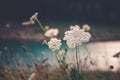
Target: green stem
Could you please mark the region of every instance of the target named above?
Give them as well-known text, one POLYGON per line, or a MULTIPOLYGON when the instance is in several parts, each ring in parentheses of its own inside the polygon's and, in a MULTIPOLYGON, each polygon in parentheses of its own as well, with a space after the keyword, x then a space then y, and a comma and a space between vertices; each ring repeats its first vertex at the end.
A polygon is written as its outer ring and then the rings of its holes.
MULTIPOLYGON (((60 66, 60 62, 59 61, 61 61, 62 60, 61 57, 59 56, 59 54, 57 55, 57 52, 55 52, 55 56, 60 66), (58 57, 57 56, 58 56, 58 57), (59 57, 59 58, 58 58, 59 57)), ((65 63, 63 64, 64 65, 63 70, 65 75, 65 80, 68 80, 67 73, 65 68, 65 63)))
POLYGON ((17 64, 16 60, 15 59, 14 57, 13 59, 14 63, 18 68, 20 71, 20 72, 25 80, 26 80, 26 78, 23 71, 21 69, 17 64))
POLYGON ((78 53, 78 45, 76 43, 76 60, 78 72, 78 80, 79 80, 79 64, 78 53))
POLYGON ((46 31, 39 20, 36 18, 36 20, 41 28, 44 32, 46 31))

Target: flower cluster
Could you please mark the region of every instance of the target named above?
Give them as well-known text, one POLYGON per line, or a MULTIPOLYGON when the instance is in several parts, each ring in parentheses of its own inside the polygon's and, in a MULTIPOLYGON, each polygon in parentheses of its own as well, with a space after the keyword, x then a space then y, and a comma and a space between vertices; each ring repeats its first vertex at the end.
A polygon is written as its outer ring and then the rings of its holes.
POLYGON ((52 29, 48 29, 45 33, 44 35, 47 37, 51 37, 49 38, 57 36, 59 32, 60 31, 56 28, 50 28, 52 29))
MULTIPOLYGON (((67 31, 63 34, 65 34, 63 40, 65 40, 69 48, 75 48, 76 45, 80 45, 84 42, 88 42, 91 36, 92 35, 88 32, 85 32, 90 30, 90 26, 86 24, 82 26, 82 30, 79 25, 71 26, 70 25, 70 30, 67 31)), ((61 44, 61 40, 60 40, 56 38, 54 38, 58 35, 59 31, 57 28, 50 28, 49 30, 49 26, 47 26, 44 28, 41 24, 39 20, 37 19, 38 13, 37 12, 31 17, 30 18, 28 22, 24 22, 21 24, 25 25, 34 24, 36 20, 44 32, 44 35, 49 38, 50 38, 50 41, 48 43, 46 42, 48 44, 49 48, 53 50, 54 51, 60 48, 61 44)))
MULTIPOLYGON (((49 48, 50 49, 55 53, 56 60, 57 60, 61 68, 62 70, 63 68, 64 73, 63 71, 63 75, 65 75, 65 80, 68 80, 68 78, 69 80, 68 73, 70 73, 69 75, 74 74, 73 71, 74 67, 72 70, 72 68, 70 68, 71 63, 72 64, 70 61, 67 60, 70 60, 69 56, 67 54, 67 48, 63 49, 60 49, 62 44, 61 40, 56 38, 59 32, 60 31, 56 28, 49 28, 49 26, 42 26, 41 22, 37 19, 38 13, 36 12, 33 16, 29 18, 29 21, 21 23, 23 24, 21 25, 28 25, 36 23, 34 22, 36 21, 39 25, 41 29, 43 32, 44 36, 48 37, 46 41, 45 39, 43 42, 43 44, 47 44, 47 45, 49 48), (47 41, 49 37, 50 40, 47 43, 47 41), (69 70, 70 72, 68 72, 69 70)), ((78 50, 79 52, 78 48, 79 46, 77 45, 80 45, 85 42, 88 42, 91 36, 92 35, 88 32, 86 32, 90 30, 90 26, 86 24, 87 25, 83 25, 82 28, 82 30, 79 25, 74 25, 76 26, 71 25, 70 28, 70 30, 66 31, 64 34, 63 40, 65 40, 67 45, 68 45, 69 48, 75 48, 76 46, 75 52, 76 52, 75 56, 76 54, 76 64, 73 63, 74 66, 75 66, 76 73, 75 74, 73 77, 74 77, 74 80, 76 80, 80 79, 79 74, 80 76, 80 70, 83 70, 78 68, 82 67, 78 64, 80 64, 80 60, 78 54, 78 50)), ((36 72, 33 72, 28 78, 28 80, 33 80, 35 77, 36 76, 36 72)), ((34 58, 32 59, 38 62, 40 62, 39 60, 35 59, 33 55, 30 55, 31 58, 34 58)), ((29 52, 28 51, 26 47, 22 46, 22 47, 25 52, 29 52)), ((41 65, 42 64, 47 60, 49 59, 47 57, 45 60, 41 61, 41 65)), ((40 53, 44 56, 45 56, 45 53, 43 52, 40 53)), ((2 54, 1 50, 0 52, 0 56, 2 54)), ((46 69, 49 68, 47 65, 46 69)), ((46 72, 45 73, 46 75, 46 72)))
POLYGON ((35 24, 35 20, 37 19, 38 13, 37 11, 33 16, 30 17, 29 21, 23 22, 22 25, 24 26, 28 25, 35 24))
POLYGON ((90 30, 90 26, 88 24, 84 24, 86 25, 82 25, 84 26, 82 27, 85 31, 89 31, 90 30))
POLYGON ((51 38, 49 42, 48 43, 49 48, 53 50, 51 51, 59 50, 61 45, 62 45, 61 42, 62 41, 56 38, 51 38))
POLYGON ((70 30, 79 30, 80 28, 80 26, 78 25, 74 25, 76 26, 71 25, 70 28, 70 30))
POLYGON ((92 35, 88 32, 85 32, 84 29, 80 29, 80 27, 78 26, 72 26, 72 30, 70 27, 71 30, 65 32, 64 35, 65 33, 63 40, 66 40, 66 42, 69 48, 73 48, 77 45, 79 44, 80 45, 84 42, 88 42, 91 36, 92 35))

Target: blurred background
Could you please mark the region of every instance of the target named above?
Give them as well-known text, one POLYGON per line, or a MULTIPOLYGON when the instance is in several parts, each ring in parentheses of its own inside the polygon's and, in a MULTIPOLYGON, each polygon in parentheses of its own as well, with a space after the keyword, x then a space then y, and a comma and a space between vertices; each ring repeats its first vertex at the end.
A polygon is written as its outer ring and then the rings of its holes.
MULTIPOLYGON (((120 40, 120 34, 119 36, 120 28, 120 22, 119 24, 120 18, 120 9, 119 0, 18 0, 14 0, 10 1, 6 0, 1 0, 0 3, 0 38, 17 38, 26 37, 26 34, 32 34, 35 32, 39 32, 39 31, 38 27, 31 27, 37 25, 33 25, 30 27, 21 27, 21 23, 25 21, 28 21, 31 16, 36 12, 38 12, 39 13, 38 18, 42 23, 44 27, 45 26, 48 25, 48 26, 55 27, 63 28, 63 29, 69 27, 71 25, 80 25, 87 24, 91 26, 91 32, 93 36, 92 37, 91 41, 101 41, 116 40, 120 40)), ((36 36, 35 34, 35 40, 38 36, 39 35, 36 36)), ((62 29, 62 31, 61 33, 64 33, 62 29)))
MULTIPOLYGON (((14 55, 15 56, 18 56, 21 60, 23 57, 23 62, 27 59, 25 55, 21 46, 25 46, 24 42, 25 43, 31 48, 33 54, 38 60, 42 59, 44 60, 41 53, 44 51, 49 54, 45 56, 51 59, 53 58, 49 55, 50 52, 47 45, 42 46, 40 42, 42 40, 47 39, 41 31, 40 27, 38 27, 38 24, 31 25, 27 26, 22 26, 21 23, 25 21, 28 21, 31 16, 36 12, 38 12, 38 18, 44 26, 48 26, 56 28, 59 28, 60 30, 59 38, 61 38, 64 36, 64 32, 69 29, 70 25, 80 25, 80 28, 83 24, 87 24, 91 26, 91 28, 90 32, 92 36, 90 40, 90 42, 97 42, 99 43, 88 44, 91 46, 88 48, 94 51, 90 51, 95 60, 100 62, 100 69, 105 68, 105 66, 108 70, 109 66, 110 65, 114 65, 118 67, 120 64, 120 60, 116 60, 116 58, 113 58, 113 55, 120 52, 120 0, 0 0, 0 56, 4 55, 3 59, 9 57, 8 53, 12 53, 9 51, 13 51, 14 55), (104 61, 108 62, 107 66, 104 61), (109 41, 104 43, 103 41, 109 41), (101 65, 103 64, 103 61, 105 65, 101 65)), ((0 63, 6 65, 2 58, 0 58, 0 63)), ((67 46, 63 45, 63 48, 67 46)), ((16 61, 18 58, 16 57, 16 61)))
POLYGON ((73 21, 86 22, 90 22, 94 23, 118 25, 120 24, 119 22, 120 20, 120 4, 119 6, 120 1, 118 0, 1 0, 0 3, 0 23, 5 22, 12 22, 10 21, 16 22, 23 21, 27 19, 36 12, 39 12, 39 18, 42 20, 53 20, 64 21, 62 20, 69 21, 73 21))

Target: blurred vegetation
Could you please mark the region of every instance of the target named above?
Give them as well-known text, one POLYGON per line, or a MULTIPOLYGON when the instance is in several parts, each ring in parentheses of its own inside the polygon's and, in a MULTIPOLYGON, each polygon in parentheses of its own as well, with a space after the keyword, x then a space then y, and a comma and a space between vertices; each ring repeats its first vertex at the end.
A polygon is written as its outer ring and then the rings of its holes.
MULTIPOLYGON (((23 26, 20 24, 9 23, 7 24, 1 25, 0 30, 0 39, 21 39, 21 33, 23 33, 25 35, 30 35, 30 34, 32 35, 41 34, 41 37, 43 39, 42 37, 45 37, 42 32, 42 30, 38 27, 40 26, 36 25, 23 26), (10 24, 9 25, 9 26, 6 25, 10 24)), ((120 33, 119 35, 120 30, 120 26, 114 25, 105 25, 105 24, 103 25, 99 24, 87 23, 91 28, 90 32, 92 35, 92 37, 90 41, 113 41, 120 40, 120 33)), ((49 26, 51 28, 58 28, 60 31, 59 36, 58 34, 59 38, 63 38, 63 35, 66 30, 68 30, 71 25, 79 25, 82 29, 82 25, 87 24, 85 23, 74 21, 52 21, 44 20, 46 21, 42 21, 44 27, 45 26, 49 26)))

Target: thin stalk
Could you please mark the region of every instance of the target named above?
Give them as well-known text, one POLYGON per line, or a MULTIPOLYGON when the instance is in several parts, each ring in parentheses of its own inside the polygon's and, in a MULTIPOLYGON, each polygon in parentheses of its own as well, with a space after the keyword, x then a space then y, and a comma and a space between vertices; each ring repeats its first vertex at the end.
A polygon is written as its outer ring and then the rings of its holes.
POLYGON ((36 59, 32 53, 32 51, 28 46, 26 42, 21 42, 24 44, 22 45, 26 45, 24 46, 28 49, 27 50, 26 54, 32 59, 31 63, 32 65, 32 60, 34 62, 38 61, 36 62, 40 63, 40 61, 36 59), (30 53, 27 53, 28 52, 30 53))
POLYGON ((14 63, 18 68, 20 71, 20 72, 25 80, 26 80, 26 78, 23 71, 21 69, 17 64, 16 60, 15 59, 14 57, 13 59, 14 63))
POLYGON ((44 33, 46 31, 39 20, 36 18, 36 20, 43 31, 44 33))
MULTIPOLYGON (((55 52, 55 56, 60 66, 61 57, 59 56, 59 54, 57 54, 57 52, 55 52), (58 58, 58 57, 60 57, 58 58), (58 56, 58 57, 57 56, 58 56)), ((67 72, 66 72, 66 69, 64 68, 65 66, 63 67, 63 70, 65 75, 65 80, 68 80, 68 77, 67 77, 67 72)))
POLYGON ((78 76, 78 80, 79 80, 79 65, 78 54, 78 46, 77 43, 75 49, 76 47, 76 62, 78 71, 78 75, 76 76, 78 76))

